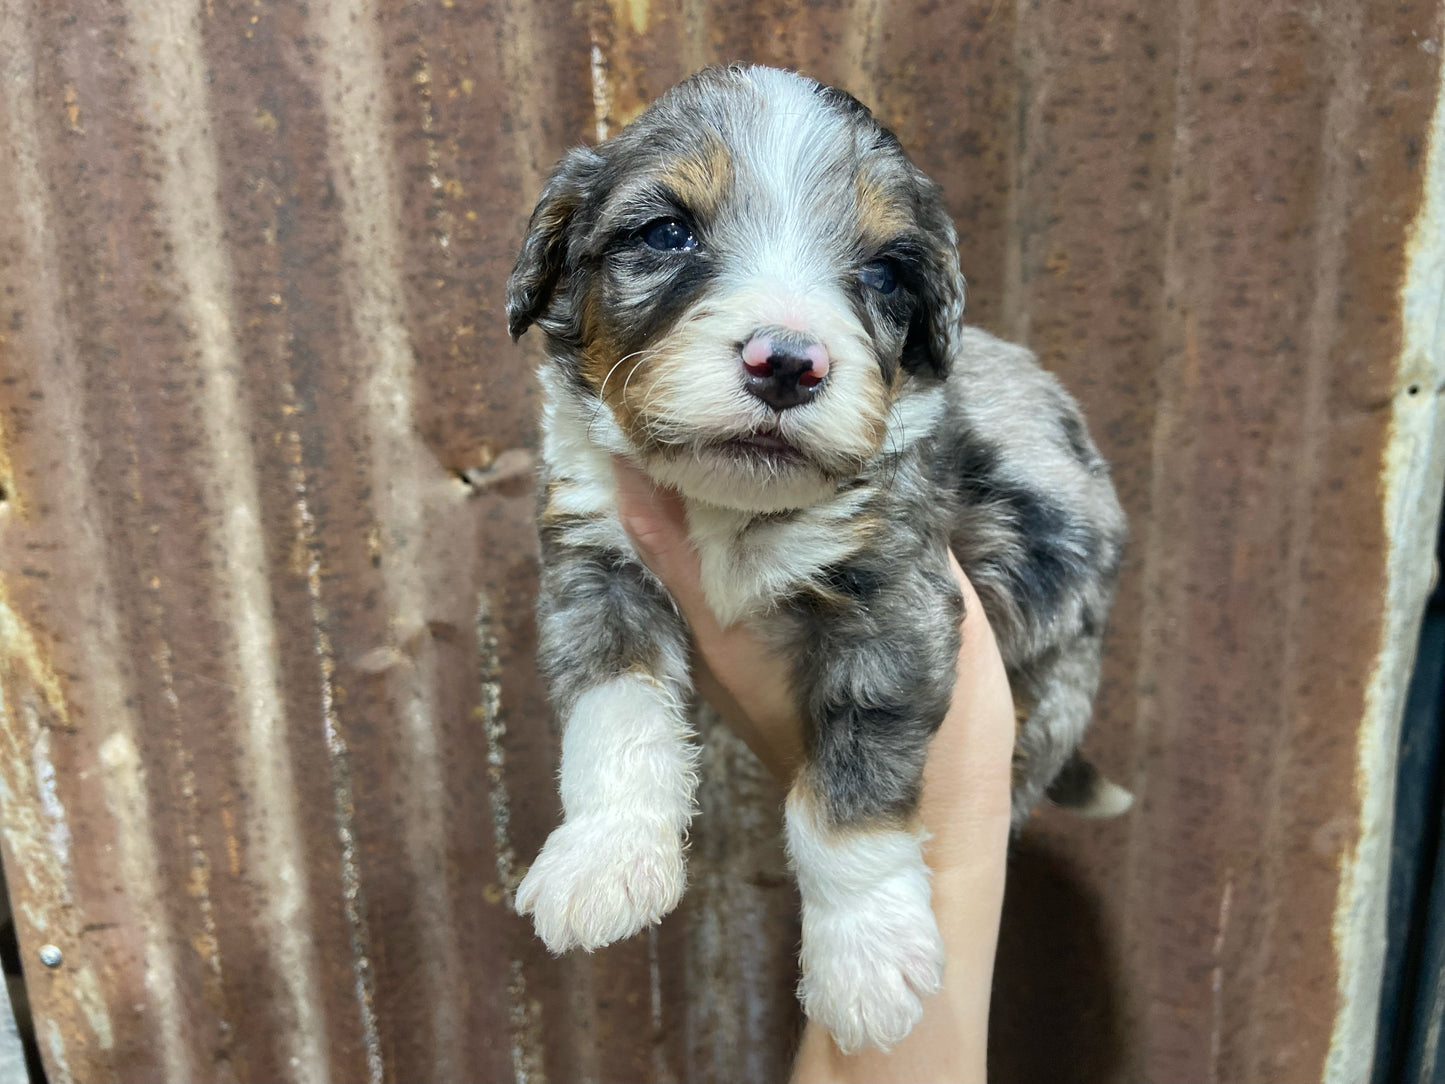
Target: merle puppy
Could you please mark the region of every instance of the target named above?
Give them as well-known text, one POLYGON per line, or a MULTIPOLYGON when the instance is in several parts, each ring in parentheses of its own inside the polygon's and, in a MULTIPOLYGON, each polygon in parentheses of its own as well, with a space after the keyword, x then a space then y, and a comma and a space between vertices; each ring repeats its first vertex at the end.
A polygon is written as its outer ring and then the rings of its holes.
POLYGON ((508 329, 515 338, 534 323, 545 333, 539 654, 563 728, 560 788, 565 815, 520 886, 516 901, 551 950, 594 949, 655 923, 679 902, 697 771, 687 628, 666 591, 640 561, 618 522, 611 457, 619 454, 683 495, 708 602, 722 623, 748 622, 789 661, 808 751, 786 802, 786 837, 804 908, 801 1001, 845 1051, 899 1041, 921 1016, 920 997, 938 989, 943 963, 916 813, 925 753, 952 697, 962 604, 946 558, 950 545, 978 592, 1003 654, 1019 710, 1013 806, 1017 824, 1043 796, 1097 813, 1118 812, 1128 797, 1074 755, 1089 718, 1124 527, 1109 475, 1070 396, 1022 349, 965 326, 955 231, 936 185, 911 164, 896 139, 852 96, 783 70, 709 68, 676 87, 610 141, 566 154, 544 187, 507 290, 508 329))

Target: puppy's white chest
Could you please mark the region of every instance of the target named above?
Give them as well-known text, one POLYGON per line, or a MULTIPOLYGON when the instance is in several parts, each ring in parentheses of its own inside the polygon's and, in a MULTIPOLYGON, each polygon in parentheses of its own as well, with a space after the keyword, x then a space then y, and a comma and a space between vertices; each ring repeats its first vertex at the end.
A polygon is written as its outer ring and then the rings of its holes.
POLYGON ((860 549, 865 539, 857 516, 864 498, 861 494, 843 494, 822 505, 782 515, 762 516, 688 502, 688 531, 700 557, 702 587, 711 609, 723 625, 766 613, 787 595, 817 578, 822 570, 842 562, 860 549))

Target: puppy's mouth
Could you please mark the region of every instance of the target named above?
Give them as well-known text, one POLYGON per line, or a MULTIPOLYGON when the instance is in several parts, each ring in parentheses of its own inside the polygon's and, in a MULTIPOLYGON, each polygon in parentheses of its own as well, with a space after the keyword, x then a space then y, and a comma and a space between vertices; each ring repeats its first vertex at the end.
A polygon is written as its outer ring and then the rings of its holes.
POLYGON ((732 459, 754 462, 763 462, 777 466, 802 464, 807 458, 803 452, 776 433, 755 432, 715 442, 712 446, 714 450, 732 459))

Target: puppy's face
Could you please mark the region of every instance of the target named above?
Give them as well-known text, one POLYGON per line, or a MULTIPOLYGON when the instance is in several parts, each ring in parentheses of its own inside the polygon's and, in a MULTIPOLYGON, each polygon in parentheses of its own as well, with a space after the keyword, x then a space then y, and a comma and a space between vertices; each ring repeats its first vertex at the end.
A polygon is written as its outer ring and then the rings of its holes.
POLYGON ((557 167, 544 189, 508 289, 509 328, 515 338, 534 322, 548 334, 550 354, 578 395, 596 403, 612 421, 607 433, 655 477, 696 499, 757 512, 801 507, 828 496, 890 444, 908 436, 898 431, 903 402, 945 377, 963 304, 953 228, 934 185, 910 164, 896 141, 854 99, 792 73, 755 68, 706 70, 669 92, 619 135, 594 149, 574 149, 557 167))

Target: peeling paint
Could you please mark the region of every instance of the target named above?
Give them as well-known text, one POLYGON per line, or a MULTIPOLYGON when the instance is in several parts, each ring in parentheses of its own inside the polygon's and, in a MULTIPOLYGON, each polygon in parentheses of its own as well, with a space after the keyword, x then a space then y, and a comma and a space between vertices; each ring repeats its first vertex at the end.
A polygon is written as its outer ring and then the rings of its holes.
POLYGON ((594 133, 596 141, 600 144, 610 137, 610 117, 612 110, 612 93, 608 75, 608 65, 600 42, 594 38, 590 50, 590 70, 592 97, 594 116, 594 133))
POLYGON ((16 675, 17 664, 25 679, 41 692, 46 706, 62 725, 69 725, 69 715, 61 685, 32 630, 10 605, 5 584, 0 580, 0 677, 11 680, 22 675, 16 675))
MULTIPOLYGON (((352 971, 369 1084, 379 1084, 385 1075, 376 1015, 374 970, 370 957, 371 936, 367 921, 367 905, 361 880, 355 829, 355 804, 348 749, 337 713, 334 683, 336 664, 328 628, 332 622, 324 604, 317 527, 307 500, 306 474, 301 467, 300 436, 293 429, 288 435, 291 453, 291 475, 296 505, 296 529, 298 545, 305 556, 305 576, 314 630, 314 649, 321 678, 321 714, 331 772, 331 784, 341 856, 342 897, 352 958, 352 971)), ((296 401, 294 389, 287 386, 285 398, 290 404, 296 401)))
POLYGON ((26 730, 31 740, 31 766, 35 781, 40 809, 48 827, 51 849, 61 868, 68 871, 72 868, 71 853, 72 837, 66 812, 59 795, 56 772, 50 753, 50 731, 40 721, 30 700, 21 700, 21 709, 26 718, 26 730))
POLYGON ((4 755, 0 757, 0 810, 4 813, 3 830, 10 864, 10 882, 18 884, 23 881, 25 892, 18 893, 14 908, 32 929, 49 935, 53 924, 73 905, 72 883, 73 875, 68 862, 68 851, 57 852, 54 847, 55 832, 29 798, 40 790, 27 766, 26 747, 29 743, 29 732, 17 732, 15 717, 9 706, 16 698, 14 686, 7 684, 0 688, 0 732, 5 739, 4 755))
POLYGON ((1338 1084, 1367 1079, 1373 1062, 1378 1001, 1386 938, 1385 921, 1399 726, 1415 656, 1419 627, 1431 579, 1430 553, 1439 523, 1442 487, 1445 483, 1445 414, 1439 393, 1445 388, 1445 93, 1437 93, 1422 181, 1423 202, 1408 232, 1406 264, 1399 297, 1402 338, 1395 391, 1390 406, 1389 436, 1380 484, 1385 537, 1388 548, 1385 616, 1380 647, 1367 688, 1365 714, 1358 732, 1356 791, 1361 804, 1359 836, 1344 852, 1332 934, 1333 947, 1339 963, 1338 1008, 1332 1032, 1324 1080, 1338 1084))
POLYGON ((542 1055, 545 1048, 542 1041, 541 1018, 541 1005, 528 995, 521 961, 513 960, 508 967, 507 994, 511 1035, 511 1052, 515 1084, 548 1084, 542 1055))
POLYGON ((41 1022, 38 1027, 43 1029, 47 1053, 51 1056, 47 1062, 48 1078, 58 1084, 74 1084, 74 1077, 69 1068, 64 1037, 55 1019, 49 1019, 41 1022))

